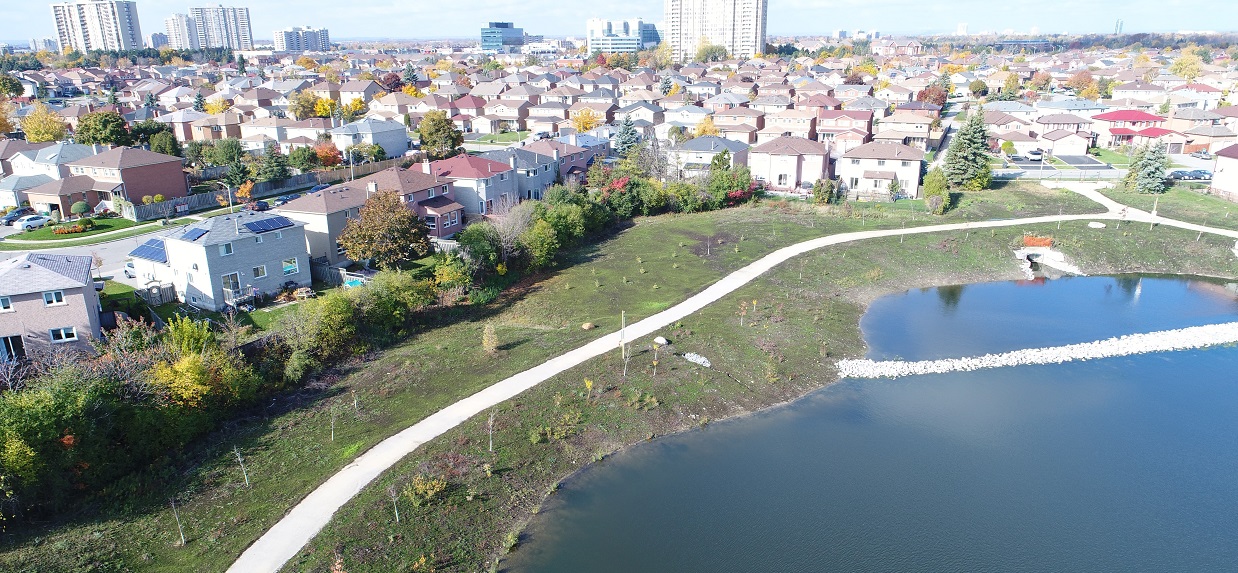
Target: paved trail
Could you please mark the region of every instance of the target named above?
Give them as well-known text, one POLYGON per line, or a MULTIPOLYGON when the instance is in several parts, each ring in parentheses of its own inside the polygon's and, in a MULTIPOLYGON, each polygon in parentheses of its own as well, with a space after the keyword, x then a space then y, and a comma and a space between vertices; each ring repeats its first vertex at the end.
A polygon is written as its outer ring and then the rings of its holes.
MULTIPOLYGON (((229 573, 276 572, 299 552, 330 520, 334 513, 382 473, 426 442, 439 436, 474 416, 588 360, 619 348, 620 334, 615 332, 547 361, 541 365, 514 375, 445 408, 376 445, 330 478, 305 498, 243 553, 229 569, 229 573)), ((778 265, 794 257, 826 246, 884 237, 1082 220, 1120 220, 1122 206, 1103 197, 1092 188, 1077 191, 1105 205, 1110 212, 1098 214, 1050 216, 844 233, 813 239, 780 249, 730 274, 680 304, 628 326, 625 337, 630 341, 651 334, 690 315, 749 283, 778 265)), ((1157 224, 1207 232, 1238 238, 1238 232, 1204 227, 1158 218, 1157 224)), ((1129 209, 1124 220, 1148 222, 1151 214, 1129 209)))

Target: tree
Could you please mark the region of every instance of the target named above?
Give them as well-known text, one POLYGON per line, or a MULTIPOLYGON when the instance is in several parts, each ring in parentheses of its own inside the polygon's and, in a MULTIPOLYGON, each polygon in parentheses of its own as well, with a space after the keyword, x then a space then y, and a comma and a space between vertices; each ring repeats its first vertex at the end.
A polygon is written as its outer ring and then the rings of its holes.
POLYGON ((1030 88, 1040 91, 1046 91, 1050 88, 1052 80, 1052 75, 1047 72, 1041 71, 1037 71, 1032 77, 1029 83, 1030 88))
POLYGON ((289 155, 289 164, 303 173, 308 173, 320 165, 318 156, 314 149, 307 146, 294 148, 289 155))
POLYGON ((902 191, 901 185, 897 179, 892 179, 888 186, 887 190, 890 195, 891 200, 896 200, 901 197, 902 191))
POLYGON ((986 188, 991 180, 991 170, 989 166, 988 143, 988 135, 984 120, 983 107, 978 107, 968 118, 955 136, 947 151, 944 167, 944 172, 951 188, 977 190, 986 188))
POLYGON ((529 264, 531 269, 538 269, 549 265, 553 260, 560 246, 556 232, 552 225, 543 219, 537 219, 520 238, 521 244, 529 255, 529 264))
POLYGON ((207 102, 205 108, 205 113, 212 115, 220 114, 231 108, 232 104, 226 99, 217 96, 207 102))
POLYGON ((1071 76, 1066 83, 1066 85, 1077 93, 1086 88, 1094 82, 1092 74, 1088 70, 1083 70, 1071 76))
POLYGON ((91 211, 90 205, 83 199, 72 204, 70 208, 70 212, 77 217, 80 218, 91 211))
POLYGON ((725 46, 703 43, 698 49, 695 56, 695 61, 705 63, 721 61, 728 59, 728 53, 725 46))
POLYGON ((228 170, 223 179, 229 188, 238 189, 248 182, 251 176, 250 169, 244 162, 238 160, 228 164, 228 170))
POLYGON ((302 120, 316 116, 318 103, 320 99, 317 95, 307 90, 302 90, 293 93, 289 100, 288 111, 292 116, 298 120, 302 120))
POLYGON ((969 84, 968 88, 974 97, 981 97, 988 94, 988 85, 983 81, 978 79, 973 81, 969 84))
POLYGON ((58 114, 40 102, 35 104, 34 109, 21 120, 21 126, 28 142, 37 143, 62 140, 66 138, 67 128, 63 118, 58 114))
POLYGON ((347 256, 354 261, 371 260, 382 269, 394 269, 424 256, 430 251, 429 230, 425 223, 410 209, 405 205, 394 191, 382 190, 367 199, 360 209, 359 218, 349 220, 339 236, 339 241, 347 256))
POLYGON ((381 161, 387 158, 385 149, 379 145, 361 142, 346 148, 344 156, 354 163, 366 161, 381 161))
POLYGON ((243 75, 246 73, 246 61, 243 55, 238 55, 236 59, 237 68, 239 73, 243 75))
POLYGON ((1166 152, 1165 146, 1155 141, 1147 149, 1138 163, 1132 164, 1131 170, 1137 173, 1135 180, 1135 188, 1139 193, 1152 194, 1164 193, 1167 189, 1166 180, 1166 173, 1170 162, 1166 152))
POLYGON ((940 106, 944 106, 948 99, 948 93, 945 89, 938 85, 931 85, 917 93, 917 101, 929 103, 940 106))
POLYGON ((344 162, 344 157, 339 148, 329 141, 320 141, 314 148, 314 155, 318 155, 318 164, 324 167, 334 167, 344 162))
POLYGON ((709 136, 718 136, 720 132, 713 122, 712 115, 708 115, 699 122, 695 131, 695 137, 709 136))
POLYGON ((1014 95, 1018 93, 1021 87, 1021 83, 1017 74, 1008 71, 1008 75, 1002 87, 1002 93, 1014 95))
POLYGON ((818 205, 825 204, 832 202, 835 191, 835 185, 833 181, 829 179, 819 179, 814 183, 813 190, 813 202, 818 205))
POLYGON ((256 175, 258 180, 264 182, 281 182, 291 177, 288 158, 281 152, 278 144, 273 142, 267 144, 265 150, 264 155, 256 175))
POLYGON ((192 109, 201 112, 205 112, 206 106, 206 100, 204 96, 200 91, 195 96, 192 109))
POLYGON ((1193 81, 1201 75, 1203 63, 1199 55, 1195 53, 1184 51, 1180 57, 1175 60, 1169 69, 1170 72, 1185 79, 1189 82, 1193 81))
POLYGON ((1097 82, 1093 82, 1077 93, 1079 97, 1093 101, 1100 99, 1101 93, 1097 82))
POLYGON ((4 96, 0 96, 0 136, 11 133, 16 131, 16 127, 11 119, 12 115, 15 111, 15 106, 4 96))
POLYGON ((590 108, 584 108, 579 111, 570 119, 573 127, 577 133, 585 133, 601 125, 602 119, 597 112, 590 108))
POLYGON ((304 68, 308 70, 317 70, 319 67, 319 63, 315 60, 307 56, 300 56, 295 62, 295 64, 304 68))
POLYGON ((356 98, 340 108, 341 117, 344 122, 349 123, 359 120, 369 111, 368 105, 361 98, 356 98))
POLYGON ((464 143, 464 135, 447 116, 447 112, 439 110, 426 112, 425 116, 421 121, 421 125, 417 126, 417 132, 421 137, 421 149, 427 153, 431 159, 445 159, 449 157, 453 157, 461 152, 461 147, 464 143))
POLYGON ((1014 144, 1012 141, 1006 140, 1001 145, 1001 152, 1008 156, 1013 155, 1017 152, 1014 144))
POLYGON ((413 85, 420 80, 415 68, 411 62, 408 62, 403 70, 402 79, 405 85, 413 85))
POLYGON ((239 140, 232 138, 225 138, 227 139, 217 140, 207 153, 207 160, 214 165, 228 165, 240 161, 245 154, 245 150, 239 140))
POLYGON ((922 191, 925 201, 926 210, 939 216, 949 209, 951 201, 948 180, 940 167, 932 169, 925 177, 922 191))
POLYGON ((165 132, 172 135, 172 129, 170 125, 153 120, 144 120, 133 125, 129 131, 135 144, 142 145, 148 145, 154 135, 165 132))
POLYGON ((717 171, 727 170, 732 168, 732 159, 729 150, 725 149, 722 152, 715 154, 710 163, 710 172, 717 171))
POLYGON ((87 145, 99 144, 117 146, 126 146, 132 144, 132 137, 124 119, 119 113, 112 111, 104 111, 85 114, 80 119, 75 135, 75 142, 87 145))
POLYGON ((15 98, 21 96, 24 92, 24 88, 20 81, 6 73, 0 73, 0 96, 4 96, 8 98, 15 98))
POLYGON ((143 107, 149 109, 153 109, 157 107, 157 101, 153 92, 148 92, 144 98, 143 107))
POLYGON ((166 131, 162 131, 152 136, 149 140, 149 145, 152 152, 181 157, 183 154, 182 146, 172 133, 166 131))
POLYGON ((1130 148, 1129 168, 1123 179, 1124 186, 1128 189, 1134 189, 1136 186, 1136 180, 1140 170, 1134 167, 1142 164, 1149 148, 1147 145, 1130 148))
POLYGON ((199 140, 191 140, 184 145, 184 156, 192 165, 201 166, 209 163, 209 159, 208 155, 211 148, 207 143, 199 140))
POLYGON ((665 75, 660 79, 659 89, 660 93, 665 96, 670 94, 673 84, 671 79, 669 75, 665 75))
POLYGON ((401 76, 394 72, 389 72, 381 77, 377 82, 389 93, 395 93, 401 91, 405 84, 405 83, 401 76))
POLYGON ((635 128, 635 126, 630 114, 624 116, 620 124, 619 130, 615 137, 614 150, 618 156, 623 157, 627 155, 629 151, 637 146, 640 140, 640 137, 635 128))

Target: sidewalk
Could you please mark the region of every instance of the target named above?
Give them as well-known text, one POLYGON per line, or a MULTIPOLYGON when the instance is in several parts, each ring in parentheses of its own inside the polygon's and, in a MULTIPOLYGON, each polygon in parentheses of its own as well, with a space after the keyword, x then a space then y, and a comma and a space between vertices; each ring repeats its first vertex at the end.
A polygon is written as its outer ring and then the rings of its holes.
MULTIPOLYGON (((2 240, 6 243, 18 245, 41 246, 45 246, 48 248, 57 248, 57 245, 63 245, 67 243, 74 243, 102 238, 99 242, 107 242, 107 237, 123 234, 130 233, 150 227, 150 232, 167 226, 152 222, 140 224, 125 228, 91 235, 84 237, 58 239, 36 240, 29 240, 15 239, 6 237, 2 240)), ((84 246, 82 245, 72 245, 75 246, 84 246)))

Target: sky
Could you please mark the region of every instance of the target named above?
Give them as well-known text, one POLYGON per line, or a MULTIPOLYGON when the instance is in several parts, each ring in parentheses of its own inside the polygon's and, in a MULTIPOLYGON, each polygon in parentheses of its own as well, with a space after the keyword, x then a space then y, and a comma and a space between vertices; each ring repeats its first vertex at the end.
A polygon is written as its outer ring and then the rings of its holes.
MULTIPOLYGON (((1220 0, 768 0, 768 35, 826 35, 837 29, 879 30, 884 34, 919 34, 952 32, 964 21, 971 32, 1012 30, 1025 33, 1035 26, 1042 33, 1112 33, 1116 19, 1123 18, 1125 33, 1191 30, 1233 31, 1238 28, 1238 2, 1220 0)), ((529 33, 550 36, 582 36, 585 21, 592 17, 620 19, 639 18, 658 23, 663 20, 663 0, 623 0, 600 4, 559 0, 469 0, 450 2, 415 0, 299 0, 291 1, 255 0, 246 4, 228 3, 224 5, 249 6, 254 39, 270 42, 275 30, 295 25, 327 28, 334 40, 365 38, 419 39, 476 37, 487 21, 512 21, 529 33)), ((0 42, 23 45, 33 36, 52 37, 56 31, 47 0, 0 0, 0 42)), ((192 0, 137 0, 143 36, 164 31, 163 20, 174 13, 187 13, 189 7, 211 4, 192 0)))

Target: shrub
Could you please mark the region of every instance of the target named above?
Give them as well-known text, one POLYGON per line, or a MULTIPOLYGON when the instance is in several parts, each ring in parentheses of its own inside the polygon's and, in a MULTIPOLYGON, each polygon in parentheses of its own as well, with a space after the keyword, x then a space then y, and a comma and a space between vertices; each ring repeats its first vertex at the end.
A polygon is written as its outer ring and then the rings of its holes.
POLYGON ((419 507, 426 505, 438 499, 447 491, 448 483, 445 479, 418 473, 403 491, 404 496, 408 498, 414 506, 419 507))

